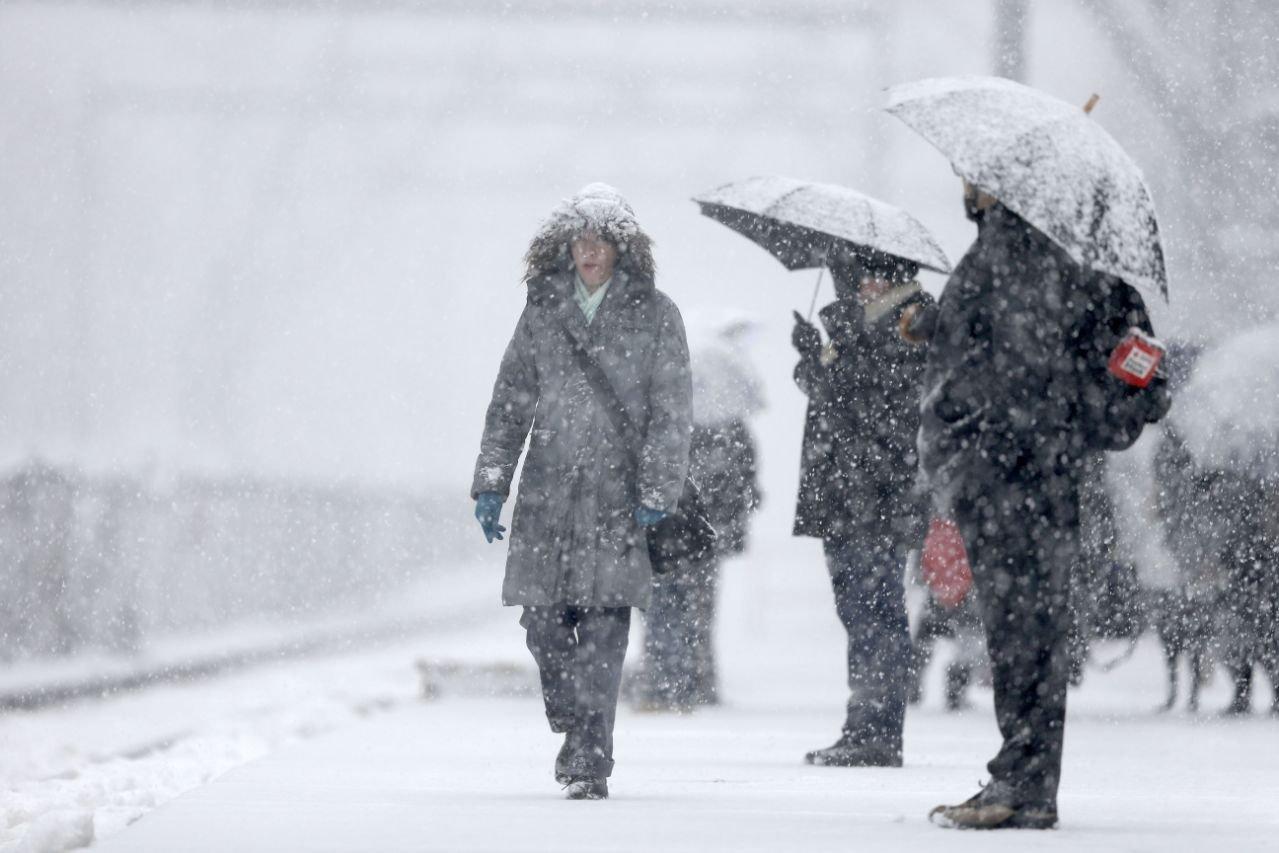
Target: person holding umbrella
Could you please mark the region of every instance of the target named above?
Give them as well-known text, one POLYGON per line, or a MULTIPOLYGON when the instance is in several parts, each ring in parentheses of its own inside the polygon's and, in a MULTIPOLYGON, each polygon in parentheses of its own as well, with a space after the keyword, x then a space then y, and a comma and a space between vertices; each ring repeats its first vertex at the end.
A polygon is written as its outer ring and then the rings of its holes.
POLYGON ((925 347, 902 336, 901 323, 933 302, 914 279, 921 267, 947 272, 950 264, 923 225, 900 209, 842 187, 767 176, 729 185, 697 198, 705 213, 759 243, 789 268, 827 267, 834 282, 836 300, 819 312, 829 339, 825 345, 817 327, 797 313, 792 341, 800 356, 794 378, 808 399, 794 534, 821 538, 839 617, 846 630, 849 695, 840 736, 833 745, 808 752, 804 761, 817 766, 898 767, 902 765, 904 716, 910 679, 911 649, 904 589, 905 555, 923 542, 927 503, 915 492, 916 453, 914 448, 925 347))
POLYGON ((906 556, 923 542, 928 504, 915 489, 916 455, 914 448, 926 347, 902 338, 900 321, 934 302, 914 279, 918 267, 910 261, 858 252, 830 263, 837 299, 819 312, 829 340, 824 347, 818 329, 796 313, 792 341, 800 356, 794 379, 808 399, 794 535, 821 538, 838 614, 847 634, 847 676, 850 693, 840 736, 833 745, 807 752, 805 762, 821 766, 902 766, 904 718, 912 663, 904 584, 906 556))
POLYGON ((1056 825, 1067 690, 1070 575, 1080 556, 1080 476, 1091 453, 1130 447, 1146 425, 1164 416, 1170 401, 1152 358, 1139 367, 1115 360, 1136 329, 1152 334, 1144 303, 1130 282, 1164 291, 1163 258, 1152 208, 1140 174, 1110 137, 1077 109, 1012 81, 984 78, 923 81, 896 89, 889 109, 946 153, 965 180, 964 210, 978 225, 977 239, 948 281, 936 309, 913 318, 912 333, 930 336, 919 437, 922 478, 942 516, 955 519, 965 542, 986 634, 1002 748, 988 766, 991 781, 966 802, 934 808, 930 818, 952 828, 1050 828, 1056 825))
POLYGON ((651 240, 640 228, 630 205, 612 187, 592 183, 556 208, 534 238, 526 254, 527 302, 501 363, 486 418, 471 491, 478 520, 489 543, 504 536, 499 517, 527 438, 529 444, 513 518, 502 603, 522 607, 527 643, 539 669, 546 714, 552 731, 566 735, 553 768, 569 799, 604 799, 613 765, 613 730, 632 607, 647 608, 653 579, 645 529, 675 512, 685 487, 692 427, 689 356, 682 319, 673 301, 655 288, 651 240), (605 394, 585 368, 583 357, 596 367, 642 439, 643 449, 632 454, 614 424, 605 394))

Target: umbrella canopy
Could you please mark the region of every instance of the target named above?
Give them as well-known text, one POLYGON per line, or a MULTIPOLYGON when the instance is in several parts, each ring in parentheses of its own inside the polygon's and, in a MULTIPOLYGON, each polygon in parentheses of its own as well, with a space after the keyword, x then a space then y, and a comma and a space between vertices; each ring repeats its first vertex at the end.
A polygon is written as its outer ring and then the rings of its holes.
POLYGON ((801 181, 779 176, 761 176, 727 184, 695 197, 704 215, 731 227, 768 251, 790 270, 824 266, 828 258, 841 253, 852 253, 871 258, 899 258, 938 272, 949 272, 949 261, 933 237, 920 222, 899 208, 841 186, 801 181))
POLYGON ((1114 139, 1080 108, 1023 85, 1000 77, 932 78, 891 88, 888 110, 948 156, 957 173, 1004 204, 1063 248, 1079 264, 1111 274, 1140 289, 1167 297, 1166 270, 1153 203, 1140 170, 1114 139))
POLYGON ((1171 413, 1173 422, 1182 434, 1197 464, 1207 470, 1234 471, 1264 477, 1279 477, 1279 323, 1270 323, 1228 340, 1205 353, 1198 361, 1188 382, 1177 397, 1171 413))

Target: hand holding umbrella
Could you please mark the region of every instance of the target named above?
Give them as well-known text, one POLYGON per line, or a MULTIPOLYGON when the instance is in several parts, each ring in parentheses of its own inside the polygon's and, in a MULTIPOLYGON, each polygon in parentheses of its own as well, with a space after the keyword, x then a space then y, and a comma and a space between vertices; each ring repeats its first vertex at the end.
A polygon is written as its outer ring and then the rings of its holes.
POLYGON ((792 343, 803 359, 815 359, 819 357, 822 346, 821 335, 816 326, 800 315, 798 311, 794 311, 793 314, 796 322, 792 334, 792 343))

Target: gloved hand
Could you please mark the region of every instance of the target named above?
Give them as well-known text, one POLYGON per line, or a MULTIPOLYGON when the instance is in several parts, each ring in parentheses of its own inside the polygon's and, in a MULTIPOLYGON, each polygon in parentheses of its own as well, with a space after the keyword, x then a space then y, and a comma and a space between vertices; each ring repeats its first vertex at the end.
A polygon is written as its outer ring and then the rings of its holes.
POLYGON ((502 540, 506 527, 498 523, 503 503, 503 499, 497 492, 480 492, 476 500, 475 515, 481 526, 487 541, 491 543, 495 539, 502 540))
POLYGON ((1170 410, 1172 402, 1172 397, 1167 385, 1167 378, 1157 373, 1148 387, 1144 390, 1148 400, 1148 405, 1145 417, 1146 423, 1156 423, 1164 418, 1170 410))
POLYGON ((815 359, 820 356, 822 342, 819 330, 795 310, 794 315, 796 323, 792 333, 792 344, 802 357, 815 359))
POLYGON ((634 517, 637 523, 643 527, 648 527, 657 524, 667 517, 668 513, 662 510, 640 505, 634 512, 634 517))

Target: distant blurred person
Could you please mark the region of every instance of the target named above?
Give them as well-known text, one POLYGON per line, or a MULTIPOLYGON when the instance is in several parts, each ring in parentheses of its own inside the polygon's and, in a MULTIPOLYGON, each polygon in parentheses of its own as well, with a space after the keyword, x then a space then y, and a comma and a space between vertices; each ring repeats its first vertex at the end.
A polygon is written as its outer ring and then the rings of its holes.
POLYGON ((527 302, 502 360, 487 416, 472 487, 477 517, 487 540, 501 539, 506 528, 498 522, 525 440, 529 443, 514 514, 503 592, 504 605, 522 606, 528 646, 539 668, 546 712, 552 731, 566 734, 553 771, 571 799, 604 799, 613 767, 613 730, 632 607, 647 608, 651 593, 651 567, 645 529, 674 512, 685 485, 692 423, 689 359, 683 323, 675 304, 656 288, 651 241, 638 224, 630 206, 612 187, 593 183, 555 209, 534 238, 526 254, 527 302), (618 433, 601 394, 594 389, 576 352, 580 346, 600 367, 644 441, 637 460, 618 433))
POLYGON ((926 347, 903 338, 901 320, 933 303, 915 279, 917 265, 894 257, 859 255, 835 258, 828 264, 838 298, 819 312, 829 338, 825 345, 816 326, 796 314, 792 341, 800 357, 793 376, 808 399, 794 535, 821 538, 839 617, 847 633, 847 675, 850 694, 840 735, 832 745, 808 752, 804 760, 812 765, 850 767, 902 765, 904 719, 911 663, 911 647, 904 591, 904 569, 908 552, 921 546, 926 524, 926 502, 915 489, 917 458, 915 446, 926 347))
POLYGON ((958 604, 949 608, 930 592, 920 610, 912 640, 911 686, 909 696, 909 704, 920 704, 924 698, 923 682, 938 639, 947 639, 955 645, 954 654, 947 663, 944 674, 944 708, 952 713, 964 710, 969 706, 967 691, 975 678, 988 668, 984 636, 979 609, 972 591, 958 604))
MULTIPOLYGON (((1213 503, 1213 474, 1199 470, 1183 436, 1170 418, 1164 421, 1156 443, 1152 466, 1155 489, 1155 502, 1162 540, 1175 563, 1175 574, 1166 588, 1147 590, 1152 620, 1164 651, 1168 680, 1164 709, 1174 709, 1178 696, 1180 658, 1186 657, 1191 675, 1187 706, 1193 713, 1199 709, 1201 691, 1212 675, 1216 622, 1226 581, 1220 558, 1220 525, 1215 523, 1218 509, 1213 503)), ((1166 357, 1169 388, 1174 400, 1190 376, 1200 352, 1198 346, 1170 343, 1166 357)))
POLYGON ((756 444, 748 421, 764 408, 761 384, 742 341, 753 325, 746 321, 734 320, 718 324, 694 346, 692 354, 693 407, 694 421, 690 461, 692 475, 699 484, 718 538, 713 555, 654 577, 653 600, 647 613, 643 663, 633 685, 633 701, 638 708, 649 711, 686 711, 700 705, 713 705, 719 701, 713 638, 716 594, 721 561, 746 550, 749 520, 761 502, 756 465, 756 444))
POLYGON ((1251 713, 1254 672, 1261 671, 1271 683, 1271 712, 1279 716, 1279 488, 1261 476, 1240 471, 1221 471, 1214 474, 1212 491, 1217 510, 1216 523, 1225 529, 1220 534, 1220 560, 1225 571, 1226 585, 1219 614, 1220 646, 1223 661, 1232 679, 1233 697, 1225 712, 1228 716, 1251 713))

